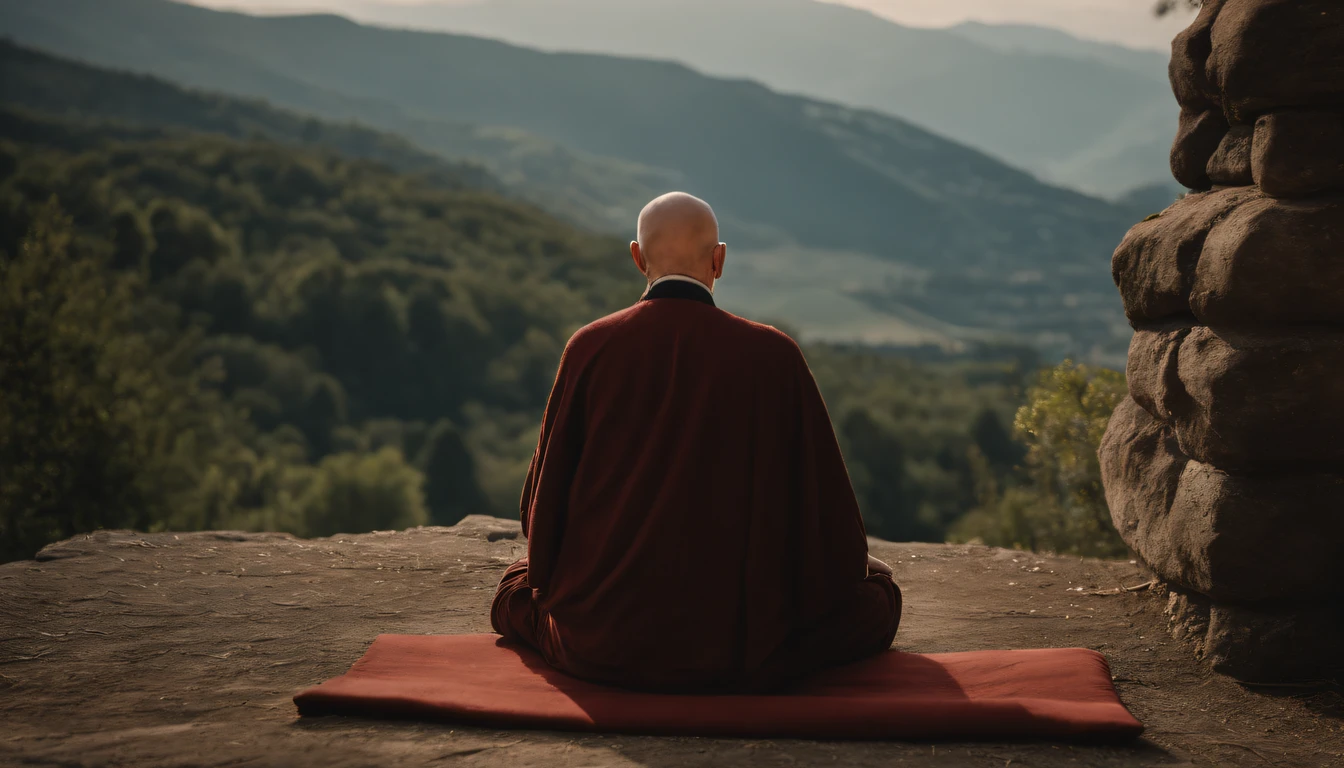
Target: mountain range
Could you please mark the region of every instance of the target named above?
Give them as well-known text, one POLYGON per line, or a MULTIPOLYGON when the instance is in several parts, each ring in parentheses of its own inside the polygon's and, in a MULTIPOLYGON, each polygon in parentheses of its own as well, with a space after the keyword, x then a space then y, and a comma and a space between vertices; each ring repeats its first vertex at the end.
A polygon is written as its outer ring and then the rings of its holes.
MULTIPOLYGON (((681 64, 589 54, 552 54, 468 36, 366 27, 336 16, 258 18, 154 0, 0 0, 0 24, 19 41, 107 67, 154 74, 189 86, 255 99, 340 122, 394 164, 424 152, 426 170, 449 160, 475 162, 510 192, 600 231, 627 231, 640 204, 654 193, 677 186, 710 199, 722 215, 726 240, 736 244, 723 302, 743 314, 787 319, 805 333, 824 338, 899 344, 992 337, 1030 341, 1050 353, 1109 359, 1123 354, 1122 322, 1107 271, 1109 253, 1130 222, 1148 212, 1051 186, 986 155, 888 115, 772 91, 753 81, 709 77, 681 64)), ((96 102, 97 86, 85 84, 84 107, 96 102)), ((306 136, 300 119, 285 130, 306 136)), ((315 136, 334 131, 326 121, 315 136)))
POLYGON ((578 51, 674 60, 713 75, 750 78, 775 89, 899 116, 939 134, 980 149, 1047 180, 1087 192, 1114 197, 1136 187, 1161 181, 1170 186, 1167 156, 1178 113, 1166 79, 1165 54, 1079 39, 1059 31, 1023 25, 964 24, 948 29, 910 28, 848 6, 805 0, 486 0, 402 4, 375 0, 355 0, 343 6, 355 18, 373 23, 474 34, 550 50, 578 51))
POLYGON ((522 129, 571 148, 680 173, 690 191, 712 199, 730 218, 775 230, 807 246, 863 250, 907 261, 1000 262, 1028 249, 1036 260, 1074 261, 1085 248, 1108 247, 1125 221, 1106 203, 1037 182, 1027 174, 902 121, 873 113, 776 93, 751 81, 715 79, 673 63, 582 54, 549 54, 474 37, 365 27, 333 15, 265 18, 209 11, 159 0, 4 0, 0 5, 6 27, 17 39, 100 64, 152 72, 190 85, 266 98, 276 103, 353 117, 396 132, 410 121, 461 122, 522 129))

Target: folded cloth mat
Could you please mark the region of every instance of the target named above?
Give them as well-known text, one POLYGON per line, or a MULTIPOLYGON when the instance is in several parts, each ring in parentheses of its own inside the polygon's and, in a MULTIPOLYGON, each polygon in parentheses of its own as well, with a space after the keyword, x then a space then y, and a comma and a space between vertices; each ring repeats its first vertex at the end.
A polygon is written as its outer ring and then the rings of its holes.
POLYGON ((1018 738, 1113 739, 1136 736, 1144 729, 1118 699, 1105 658, 1095 651, 1077 648, 918 654, 892 651, 815 674, 785 692, 765 695, 645 693, 584 682, 554 670, 532 650, 503 643, 497 635, 381 635, 347 673, 301 692, 294 699, 302 716, 330 714, 428 719, 496 727, 759 738, 774 737, 824 739, 992 739, 1018 738))

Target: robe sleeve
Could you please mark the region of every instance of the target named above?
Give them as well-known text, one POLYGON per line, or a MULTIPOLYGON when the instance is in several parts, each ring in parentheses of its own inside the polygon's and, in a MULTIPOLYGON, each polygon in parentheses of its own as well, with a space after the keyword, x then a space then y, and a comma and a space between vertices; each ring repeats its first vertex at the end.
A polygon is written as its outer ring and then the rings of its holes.
POLYGON ((561 359, 554 384, 546 405, 537 446, 529 467, 520 503, 520 514, 523 533, 528 540, 529 582, 534 589, 544 590, 549 580, 565 525, 570 488, 583 446, 584 425, 577 373, 572 365, 571 346, 567 345, 561 359))
POLYGON ((795 470, 798 478, 799 566, 796 572, 800 617, 805 624, 822 619, 833 607, 835 602, 867 576, 867 537, 860 510, 824 401, 808 366, 800 351, 798 355, 796 377, 799 418, 795 470))

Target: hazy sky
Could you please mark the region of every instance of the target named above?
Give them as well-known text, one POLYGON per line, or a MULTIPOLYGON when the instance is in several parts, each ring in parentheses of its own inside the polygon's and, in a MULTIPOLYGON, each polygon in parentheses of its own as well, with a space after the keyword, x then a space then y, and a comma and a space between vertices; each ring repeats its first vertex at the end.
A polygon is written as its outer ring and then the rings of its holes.
MULTIPOLYGON (((1173 18, 1156 20, 1151 13, 1154 0, 833 0, 866 9, 905 24, 919 26, 945 26, 969 19, 995 23, 1026 23, 1057 27, 1087 38, 1117 42, 1134 46, 1167 50, 1172 35, 1189 22, 1189 14, 1178 14, 1173 18)), ((189 0, 201 5, 254 11, 273 12, 320 9, 339 11, 351 4, 352 0, 189 0)), ((380 0, 387 3, 416 4, 426 0, 380 0)))
POLYGON ((902 23, 920 26, 946 26, 970 19, 993 23, 1025 23, 1061 28, 1081 37, 1122 43, 1131 46, 1169 50, 1170 39, 1190 21, 1191 15, 1184 12, 1159 21, 1152 13, 1153 0, 844 0, 844 4, 864 8, 902 23))

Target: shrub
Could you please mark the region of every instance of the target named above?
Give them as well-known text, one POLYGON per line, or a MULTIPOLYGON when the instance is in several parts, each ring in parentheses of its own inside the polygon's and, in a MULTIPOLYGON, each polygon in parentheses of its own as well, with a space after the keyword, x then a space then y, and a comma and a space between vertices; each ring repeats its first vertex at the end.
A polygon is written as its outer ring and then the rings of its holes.
POLYGON ((298 501, 307 536, 329 536, 341 533, 360 533, 369 531, 402 529, 426 524, 428 519, 423 492, 424 479, 420 472, 406 463, 400 451, 389 447, 372 454, 345 453, 328 456, 317 467, 311 483, 298 501))
POLYGON ((976 446, 970 450, 981 504, 954 527, 953 539, 978 540, 988 544, 1093 556, 1121 556, 1129 552, 1112 525, 1102 486, 1097 451, 1112 411, 1127 392, 1123 374, 1113 371, 1066 363, 1043 372, 1036 386, 1029 391, 1027 403, 1018 410, 1014 424, 1015 434, 1028 446, 1024 465, 1013 486, 1001 491, 982 452, 976 446))

